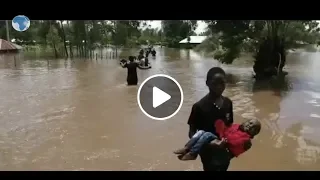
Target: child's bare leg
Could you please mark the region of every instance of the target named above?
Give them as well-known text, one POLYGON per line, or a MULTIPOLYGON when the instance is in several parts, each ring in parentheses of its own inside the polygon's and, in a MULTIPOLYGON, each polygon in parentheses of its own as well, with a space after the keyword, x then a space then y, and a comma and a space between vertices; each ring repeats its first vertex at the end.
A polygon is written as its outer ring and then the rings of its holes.
POLYGON ((187 153, 180 158, 178 159, 185 161, 190 160, 194 160, 198 157, 197 156, 196 154, 193 154, 189 152, 187 153))
POLYGON ((215 144, 219 144, 219 143, 216 136, 213 134, 209 132, 206 132, 202 134, 202 135, 195 144, 191 147, 190 151, 181 158, 181 160, 195 160, 200 152, 200 151, 203 146, 203 145, 207 144, 211 142, 214 142, 215 144))
POLYGON ((200 130, 198 132, 194 134, 192 138, 187 142, 184 148, 179 149, 175 151, 174 150, 174 154, 186 154, 190 149, 200 138, 205 132, 206 131, 200 130))
POLYGON ((181 160, 185 154, 181 154, 177 156, 179 160, 181 160))
MULTIPOLYGON (((185 155, 178 157, 180 160, 185 160, 183 161, 190 160, 195 160, 197 158, 197 154, 194 154, 190 152, 186 153, 185 155)), ((225 140, 225 139, 220 140, 216 139, 215 139, 211 141, 211 144, 215 144, 218 147, 222 147, 224 146, 226 141, 225 140)))
POLYGON ((185 148, 178 149, 174 151, 174 154, 179 154, 177 155, 186 154, 188 152, 188 148, 187 147, 183 147, 185 148))

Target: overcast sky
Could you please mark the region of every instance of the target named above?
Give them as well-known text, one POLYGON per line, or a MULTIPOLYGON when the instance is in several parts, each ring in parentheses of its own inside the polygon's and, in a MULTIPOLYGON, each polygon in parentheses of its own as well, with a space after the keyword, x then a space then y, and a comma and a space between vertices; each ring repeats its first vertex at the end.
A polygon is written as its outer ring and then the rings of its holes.
MULTIPOLYGON (((207 25, 207 24, 202 21, 198 21, 197 23, 198 23, 197 29, 194 31, 198 34, 200 34, 202 32, 206 31, 207 25)), ((155 20, 153 21, 147 21, 147 24, 151 26, 151 28, 161 28, 161 20, 155 20)), ((63 21, 63 24, 67 24, 67 21, 63 21)))
MULTIPOLYGON (((201 21, 198 21, 198 26, 196 30, 194 31, 198 34, 205 31, 207 27, 207 24, 201 21)), ((148 23, 151 27, 152 28, 161 28, 161 20, 156 20, 154 21, 149 21, 148 23)))

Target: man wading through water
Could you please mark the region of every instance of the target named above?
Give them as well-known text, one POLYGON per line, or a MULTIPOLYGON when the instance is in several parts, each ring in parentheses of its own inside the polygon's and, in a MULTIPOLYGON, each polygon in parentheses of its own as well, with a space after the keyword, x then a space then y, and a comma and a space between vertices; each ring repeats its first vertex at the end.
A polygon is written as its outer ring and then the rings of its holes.
POLYGON ((123 68, 127 68, 128 69, 127 76, 127 85, 137 85, 138 83, 137 68, 141 69, 138 64, 139 63, 134 62, 135 58, 134 56, 129 56, 129 60, 128 64, 126 61, 125 63, 121 62, 120 63, 123 68))
MULTIPOLYGON (((221 95, 225 89, 225 81, 226 75, 223 69, 217 67, 213 67, 208 71, 207 76, 206 84, 209 89, 209 93, 204 97, 193 105, 191 113, 188 121, 189 127, 189 139, 199 130, 201 130, 215 134, 217 134, 215 128, 215 122, 220 119, 224 122, 226 126, 230 126, 233 122, 233 108, 232 101, 228 98, 221 95)), ((201 161, 203 165, 203 171, 227 171, 231 160, 234 156, 225 148, 217 148, 213 141, 202 148, 200 152, 201 161)))

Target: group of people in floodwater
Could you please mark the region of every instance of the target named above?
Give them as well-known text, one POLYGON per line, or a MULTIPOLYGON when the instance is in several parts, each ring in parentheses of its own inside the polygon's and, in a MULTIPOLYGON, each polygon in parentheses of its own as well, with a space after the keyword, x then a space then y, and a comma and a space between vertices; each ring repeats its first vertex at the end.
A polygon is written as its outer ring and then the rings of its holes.
MULTIPOLYGON (((261 129, 261 123, 255 119, 248 120, 240 124, 234 123, 233 108, 233 103, 229 98, 222 95, 226 87, 226 73, 221 67, 212 67, 207 73, 206 80, 206 84, 210 92, 193 105, 191 111, 188 121, 189 129, 188 135, 190 139, 183 147, 174 151, 179 160, 185 161, 190 160, 195 160, 199 154, 200 156, 204 171, 227 171, 231 160, 235 157, 237 157, 251 148, 253 138, 258 135, 261 129)), ((130 63, 127 63, 122 66, 128 68, 128 78, 127 76, 128 85, 137 85, 138 79, 136 69, 139 68, 138 64, 134 62, 135 58, 131 55, 129 58, 130 63)))
POLYGON ((127 78, 127 85, 136 85, 138 84, 137 69, 137 68, 142 69, 147 69, 151 68, 148 57, 150 53, 151 53, 154 58, 156 56, 156 52, 154 48, 151 46, 149 46, 145 52, 142 48, 139 52, 139 54, 137 58, 134 56, 129 56, 128 61, 124 59, 121 60, 120 63, 121 66, 128 69, 127 78))

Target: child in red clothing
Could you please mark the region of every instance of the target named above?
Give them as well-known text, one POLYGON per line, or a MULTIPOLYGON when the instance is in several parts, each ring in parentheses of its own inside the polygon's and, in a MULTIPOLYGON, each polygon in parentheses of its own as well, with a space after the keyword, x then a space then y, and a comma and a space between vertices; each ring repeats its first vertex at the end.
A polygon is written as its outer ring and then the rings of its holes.
POLYGON ((249 120, 241 124, 233 124, 228 128, 222 120, 216 120, 215 125, 216 131, 219 137, 215 136, 213 133, 200 130, 188 141, 184 148, 174 151, 175 154, 179 154, 179 160, 195 160, 200 151, 202 146, 211 142, 214 142, 217 146, 226 148, 236 157, 248 150, 248 145, 252 146, 251 145, 251 139, 260 132, 261 126, 260 122, 256 120, 249 120))

